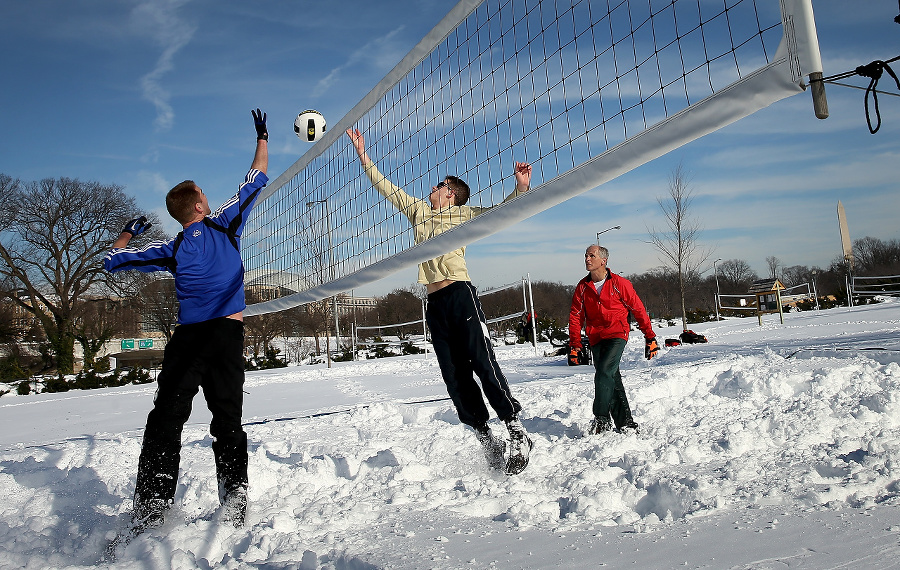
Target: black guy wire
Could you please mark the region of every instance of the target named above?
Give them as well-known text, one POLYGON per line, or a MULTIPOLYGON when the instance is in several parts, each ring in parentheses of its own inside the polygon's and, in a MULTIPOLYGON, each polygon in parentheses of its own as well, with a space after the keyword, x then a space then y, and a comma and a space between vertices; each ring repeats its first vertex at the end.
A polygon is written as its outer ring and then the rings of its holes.
POLYGON ((867 123, 870 133, 874 134, 880 129, 881 123, 877 84, 885 70, 894 80, 900 91, 900 80, 889 65, 900 59, 900 55, 885 61, 877 60, 865 65, 859 66, 853 70, 826 77, 815 81, 821 81, 846 86, 836 81, 857 75, 869 78, 870 81, 865 93, 864 102, 867 123), (876 117, 876 123, 873 128, 869 104, 870 94, 872 99, 876 117))

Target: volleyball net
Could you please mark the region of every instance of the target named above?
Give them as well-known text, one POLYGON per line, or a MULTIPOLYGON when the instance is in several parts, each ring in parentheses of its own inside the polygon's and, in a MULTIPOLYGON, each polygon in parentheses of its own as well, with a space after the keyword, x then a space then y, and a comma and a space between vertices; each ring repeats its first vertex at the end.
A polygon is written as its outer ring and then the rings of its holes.
POLYGON ((587 191, 679 147, 805 89, 808 75, 822 73, 810 0, 482 0, 463 0, 361 101, 298 160, 264 189, 241 237, 247 285, 263 301, 247 307, 247 316, 274 312, 355 289, 492 234, 587 191), (383 175, 412 196, 426 200, 433 185, 452 173, 466 181, 472 190, 469 205, 493 208, 467 222, 416 245, 410 221, 372 187, 344 130, 352 127, 362 131, 369 155, 383 175), (532 190, 502 204, 515 185, 513 171, 516 160, 532 163, 532 190))

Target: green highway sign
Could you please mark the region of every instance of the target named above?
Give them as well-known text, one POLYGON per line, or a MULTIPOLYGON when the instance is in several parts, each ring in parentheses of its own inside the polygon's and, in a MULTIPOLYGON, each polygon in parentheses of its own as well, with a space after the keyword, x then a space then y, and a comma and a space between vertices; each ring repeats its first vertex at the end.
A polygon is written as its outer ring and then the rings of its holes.
POLYGON ((135 340, 133 339, 123 339, 121 342, 121 348, 122 350, 133 349, 135 348, 135 340))

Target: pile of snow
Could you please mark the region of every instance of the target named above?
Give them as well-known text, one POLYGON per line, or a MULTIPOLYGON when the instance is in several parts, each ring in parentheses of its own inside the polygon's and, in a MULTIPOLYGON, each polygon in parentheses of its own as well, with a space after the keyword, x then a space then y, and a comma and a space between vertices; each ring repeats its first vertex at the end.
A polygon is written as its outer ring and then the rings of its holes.
MULTIPOLYGON (((776 316, 731 320, 694 326, 710 343, 662 349, 659 359, 645 362, 640 334, 629 341, 622 363, 625 384, 640 434, 585 436, 593 390, 593 367, 568 367, 564 357, 544 357, 550 345, 498 347, 498 359, 523 407, 522 420, 535 442, 531 464, 522 475, 510 477, 489 469, 471 430, 460 424, 446 395, 433 354, 337 364, 332 369, 306 366, 247 373, 245 422, 250 441, 250 514, 243 530, 220 525, 207 412, 200 397, 185 433, 176 505, 164 526, 137 538, 112 562, 99 562, 107 543, 128 520, 143 424, 153 398, 154 385, 0 398, 0 568, 74 568, 98 565, 113 568, 473 568, 621 566, 772 566, 775 561, 803 567, 848 564, 882 567, 895 565, 900 509, 900 303, 887 301, 878 305, 785 315, 783 326, 776 316)), ((676 337, 679 330, 662 328, 659 337, 676 337)), ((505 435, 505 428, 494 420, 492 429, 505 435)))

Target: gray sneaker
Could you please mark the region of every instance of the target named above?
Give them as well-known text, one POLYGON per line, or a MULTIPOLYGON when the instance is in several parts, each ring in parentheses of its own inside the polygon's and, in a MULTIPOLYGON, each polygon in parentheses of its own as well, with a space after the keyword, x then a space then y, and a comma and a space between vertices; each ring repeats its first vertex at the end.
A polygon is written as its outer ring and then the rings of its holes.
POLYGON ((533 447, 533 442, 527 434, 521 422, 516 415, 508 420, 506 422, 510 437, 510 451, 506 466, 506 473, 512 475, 522 472, 527 467, 530 457, 530 452, 533 447))

